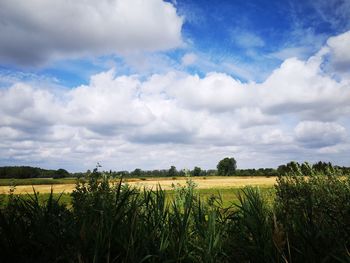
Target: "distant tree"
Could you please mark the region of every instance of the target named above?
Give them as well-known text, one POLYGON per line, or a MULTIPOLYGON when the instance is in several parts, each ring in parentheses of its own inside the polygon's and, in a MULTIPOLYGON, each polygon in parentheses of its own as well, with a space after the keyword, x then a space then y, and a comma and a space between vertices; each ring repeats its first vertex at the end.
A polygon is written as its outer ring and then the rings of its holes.
POLYGON ((0 167, 0 178, 17 178, 21 179, 26 178, 37 178, 41 177, 46 178, 52 178, 54 173, 54 170, 47 170, 35 167, 25 166, 6 166, 4 167, 0 167))
POLYGON ((138 177, 141 176, 142 170, 140 168, 136 168, 132 173, 132 176, 138 177))
POLYGON ((218 162, 220 163, 217 164, 218 175, 224 176, 227 176, 235 174, 237 167, 236 161, 234 158, 230 158, 227 157, 218 162))
POLYGON ((61 168, 54 172, 53 177, 55 179, 57 179, 67 177, 69 176, 69 172, 64 169, 61 168))
POLYGON ((192 170, 192 175, 195 176, 201 176, 202 174, 202 169, 199 167, 194 167, 193 172, 192 170))
POLYGON ((184 169, 180 169, 182 170, 177 171, 177 176, 178 176, 182 177, 186 175, 186 170, 184 169))
POLYGON ((168 171, 168 175, 169 177, 173 177, 177 176, 177 171, 175 166, 171 166, 169 170, 168 171))

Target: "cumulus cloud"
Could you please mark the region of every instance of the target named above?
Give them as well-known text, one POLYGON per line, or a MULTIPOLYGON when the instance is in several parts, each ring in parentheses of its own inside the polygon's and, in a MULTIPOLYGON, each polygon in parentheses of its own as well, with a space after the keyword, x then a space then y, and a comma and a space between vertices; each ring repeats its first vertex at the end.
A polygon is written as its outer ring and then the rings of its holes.
POLYGON ((330 57, 332 65, 336 71, 345 72, 349 73, 350 67, 350 31, 349 31, 342 34, 328 39, 327 44, 330 50, 330 57))
POLYGON ((153 116, 145 104, 138 97, 140 81, 132 76, 123 76, 114 78, 113 70, 101 73, 92 77, 89 85, 81 86, 71 90, 66 95, 67 102, 64 109, 65 117, 64 121, 68 121, 71 125, 84 125, 92 129, 97 129, 110 133, 114 130, 123 128, 126 126, 134 126, 143 125, 152 120, 153 116))
POLYGON ((344 142, 346 137, 346 129, 342 126, 336 123, 332 123, 326 122, 327 123, 312 121, 305 121, 298 124, 295 129, 296 137, 297 141, 301 143, 307 147, 314 148, 321 148, 335 145, 336 144, 344 142))
POLYGON ((68 1, 56 0, 52 1, 38 0, 27 2, 16 0, 5 0, 0 2, 0 33, 1 37, 0 46, 0 59, 4 62, 20 65, 34 65, 46 62, 51 59, 64 58, 78 56, 89 56, 109 54, 123 54, 132 52, 164 50, 180 46, 182 43, 181 30, 184 19, 177 14, 176 9, 171 3, 160 0, 136 0, 68 1))
POLYGON ((317 57, 312 57, 307 61, 303 61, 293 58, 286 60, 281 66, 272 73, 262 85, 264 87, 262 97, 266 100, 262 103, 264 111, 271 114, 298 113, 304 118, 308 119, 312 118, 328 120, 343 116, 347 114, 350 97, 348 86, 348 82, 345 80, 340 82, 325 74, 321 71, 320 62, 317 57))
MULTIPOLYGON (((295 58, 288 59, 262 83, 243 83, 229 75, 218 72, 212 72, 202 77, 178 71, 171 71, 165 74, 155 74, 148 77, 133 75, 117 75, 114 69, 92 76, 88 84, 69 89, 64 89, 60 92, 21 81, 0 90, 0 154, 20 163, 29 160, 41 163, 53 162, 59 158, 65 167, 71 167, 75 161, 81 162, 78 167, 86 167, 96 161, 103 161, 113 168, 165 168, 173 164, 182 167, 195 164, 208 168, 220 158, 232 155, 236 157, 243 167, 251 165, 275 166, 291 159, 303 161, 326 156, 341 163, 347 163, 346 154, 350 149, 348 140, 349 130, 350 81, 344 74, 341 79, 334 79, 332 74, 324 69, 324 64, 329 62, 329 57, 335 56, 327 46, 306 61, 295 58), (128 167, 112 163, 116 161, 128 167)), ((343 47, 331 44, 337 52, 343 47)), ((7 160, 0 159, 3 164, 7 160)))

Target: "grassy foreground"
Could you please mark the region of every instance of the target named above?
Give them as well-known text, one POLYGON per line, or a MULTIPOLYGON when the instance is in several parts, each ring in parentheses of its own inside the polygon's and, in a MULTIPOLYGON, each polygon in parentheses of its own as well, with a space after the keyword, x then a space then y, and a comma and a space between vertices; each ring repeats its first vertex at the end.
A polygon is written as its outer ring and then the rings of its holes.
POLYGON ((120 184, 110 185, 108 177, 95 172, 87 178, 87 182, 78 184, 70 196, 69 207, 53 193, 48 196, 46 200, 40 200, 40 195, 9 195, 0 208, 0 250, 2 262, 350 262, 350 177, 340 177, 335 170, 322 173, 311 171, 305 177, 299 170, 278 178, 274 198, 267 195, 268 190, 246 187, 236 193, 217 195, 212 190, 198 194, 193 181, 188 180, 186 186, 175 186, 172 192, 156 189, 142 189, 120 184), (225 203, 222 197, 232 202, 225 203))
MULTIPOLYGON (((194 194, 200 197, 203 201, 207 202, 211 198, 216 197, 220 197, 222 200, 223 207, 228 207, 239 202, 238 196, 243 193, 241 188, 227 188, 223 189, 194 189, 194 194)), ((72 197, 70 193, 61 192, 63 193, 52 193, 54 199, 58 199, 59 204, 65 205, 71 208, 72 202, 72 197)), ((274 187, 259 187, 259 190, 266 200, 268 200, 272 202, 275 196, 275 191, 274 187)), ((48 201, 51 196, 51 193, 40 193, 36 192, 38 200, 40 204, 44 204, 48 201)), ((166 199, 169 204, 176 198, 177 192, 176 190, 165 190, 166 195, 166 199)), ((8 203, 10 196, 9 194, 0 194, 0 204, 4 207, 8 203)), ((22 199, 29 200, 36 195, 33 193, 29 193, 21 196, 22 199)))

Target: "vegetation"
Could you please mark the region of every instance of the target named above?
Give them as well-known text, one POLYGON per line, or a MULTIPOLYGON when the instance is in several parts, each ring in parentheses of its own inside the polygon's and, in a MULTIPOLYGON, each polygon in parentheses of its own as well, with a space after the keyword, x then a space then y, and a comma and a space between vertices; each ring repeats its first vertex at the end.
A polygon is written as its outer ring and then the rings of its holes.
POLYGON ((60 178, 67 177, 70 175, 69 174, 66 170, 62 169, 54 170, 49 170, 35 167, 25 166, 7 166, 3 167, 0 167, 0 178, 15 178, 19 179, 32 178, 60 178))
POLYGON ((78 181, 75 190, 71 195, 71 206, 69 207, 52 193, 43 201, 37 193, 29 197, 9 195, 6 204, 2 205, 0 211, 0 251, 3 262, 350 262, 350 178, 338 169, 320 171, 310 166, 307 168, 296 168, 279 177, 275 187, 276 195, 274 200, 269 199, 257 188, 247 187, 238 193, 235 202, 230 205, 223 205, 222 196, 213 194, 204 199, 199 196, 192 181, 188 179, 186 187, 174 186, 173 197, 169 200, 166 192, 159 188, 151 190, 138 190, 120 182, 111 185, 109 181, 110 174, 100 173, 96 169, 86 177, 86 181, 78 181))
POLYGON ((237 167, 236 160, 233 158, 225 158, 220 161, 219 162, 217 166, 218 175, 227 176, 235 174, 237 167))
POLYGON ((47 185, 66 184, 75 184, 77 178, 63 178, 59 179, 47 178, 32 178, 20 179, 16 179, 10 178, 12 179, 0 179, 0 186, 10 186, 29 185, 47 185))
MULTIPOLYGON (((247 169, 237 169, 237 165, 236 160, 232 157, 226 157, 218 162, 217 170, 210 169, 209 171, 196 166, 191 170, 178 170, 175 166, 171 166, 169 169, 155 170, 144 170, 137 168, 131 172, 127 171, 103 171, 108 174, 113 178, 130 178, 163 177, 184 177, 189 173, 193 176, 229 176, 267 176, 265 177, 276 176, 293 171, 298 167, 307 171, 309 166, 317 171, 324 172, 329 169, 336 169, 340 171, 344 174, 350 174, 350 167, 346 167, 334 166, 330 163, 320 161, 312 165, 307 163, 300 164, 294 161, 286 164, 280 165, 277 169, 271 168, 247 169)), ((6 167, 0 167, 0 179, 9 179, 13 178, 17 179, 40 178, 50 178, 59 179, 72 177, 77 178, 81 178, 91 174, 91 171, 76 173, 70 173, 63 169, 53 170, 47 170, 39 168, 26 166, 8 166, 6 167)))

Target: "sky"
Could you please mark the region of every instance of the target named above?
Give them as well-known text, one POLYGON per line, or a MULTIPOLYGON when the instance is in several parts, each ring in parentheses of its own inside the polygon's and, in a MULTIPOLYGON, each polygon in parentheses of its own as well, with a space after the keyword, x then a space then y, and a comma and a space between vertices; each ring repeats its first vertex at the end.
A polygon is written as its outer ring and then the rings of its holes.
POLYGON ((239 168, 275 167, 293 160, 300 162, 329 161, 338 165, 350 166, 350 0, 258 0, 204 1, 192 0, 78 0, 0 0, 0 165, 28 165, 54 169, 64 168, 72 172, 94 168, 98 161, 105 170, 166 169, 173 165, 180 169, 197 166, 212 170, 223 157, 235 157, 239 168))

